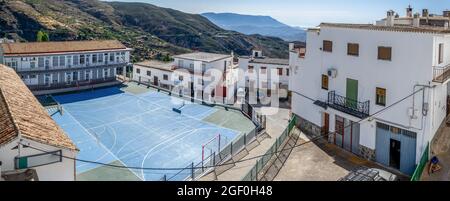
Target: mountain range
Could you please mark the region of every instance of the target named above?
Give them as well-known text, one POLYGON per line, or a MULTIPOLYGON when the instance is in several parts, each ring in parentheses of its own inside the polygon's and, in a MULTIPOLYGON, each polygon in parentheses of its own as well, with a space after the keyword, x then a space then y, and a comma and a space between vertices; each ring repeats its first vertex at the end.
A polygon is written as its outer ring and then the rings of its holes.
POLYGON ((231 13, 210 13, 202 13, 201 15, 209 19, 210 21, 224 29, 229 30, 235 31, 249 35, 254 34, 261 34, 259 35, 278 37, 283 39, 286 41, 305 41, 306 37, 306 33, 305 30, 297 27, 292 27, 281 22, 269 16, 264 16, 246 15, 231 13))
POLYGON ((267 56, 283 58, 288 58, 288 43, 279 38, 264 36, 256 34, 248 35, 234 31, 224 30, 201 15, 184 13, 173 9, 159 7, 151 4, 127 2, 106 2, 94 0, 0 0, 0 38, 4 37, 21 41, 35 41, 37 32, 42 31, 47 32, 51 41, 80 40, 109 39, 117 39, 129 47, 134 48, 132 59, 136 61, 157 58, 162 55, 169 54, 171 55, 199 51, 228 54, 232 51, 238 55, 249 55, 254 47, 262 49, 267 56))

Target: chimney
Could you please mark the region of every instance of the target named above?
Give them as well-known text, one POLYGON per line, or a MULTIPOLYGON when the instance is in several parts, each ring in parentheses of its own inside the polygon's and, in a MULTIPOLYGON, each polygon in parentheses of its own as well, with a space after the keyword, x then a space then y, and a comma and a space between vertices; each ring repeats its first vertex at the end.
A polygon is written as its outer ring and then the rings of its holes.
POLYGON ((294 49, 294 43, 289 43, 289 51, 295 50, 294 49))
POLYGON ((416 27, 420 27, 420 14, 419 13, 415 13, 414 15, 413 22, 413 26, 416 27))
POLYGON ((450 10, 447 10, 443 11, 443 16, 446 17, 450 17, 450 10))
POLYGON ((428 9, 423 9, 422 12, 422 17, 428 18, 429 16, 429 14, 428 9))
POLYGON ((410 4, 406 9, 406 16, 409 17, 413 17, 413 13, 412 15, 413 11, 413 9, 410 4))
POLYGON ((262 52, 262 51, 258 49, 259 50, 252 50, 252 57, 255 58, 259 58, 263 57, 262 52))
POLYGON ((394 21, 395 15, 394 17, 395 13, 393 10, 389 10, 390 11, 387 11, 386 26, 394 26, 394 21))

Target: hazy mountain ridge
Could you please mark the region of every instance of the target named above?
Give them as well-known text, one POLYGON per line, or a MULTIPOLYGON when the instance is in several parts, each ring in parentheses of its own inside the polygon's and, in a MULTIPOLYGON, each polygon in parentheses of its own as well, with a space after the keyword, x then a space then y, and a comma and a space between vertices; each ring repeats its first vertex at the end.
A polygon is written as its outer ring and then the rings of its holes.
POLYGON ((264 16, 244 15, 232 13, 203 13, 202 15, 209 19, 209 20, 222 28, 227 30, 231 30, 246 34, 259 34, 267 36, 279 37, 287 41, 305 41, 306 37, 306 32, 302 29, 296 27, 292 27, 282 23, 273 18, 269 16, 264 16))
POLYGON ((0 37, 6 37, 24 41, 34 41, 38 30, 43 30, 49 33, 50 39, 54 41, 61 40, 118 39, 128 46, 135 49, 132 56, 136 60, 149 59, 165 53, 176 54, 198 50, 203 51, 221 53, 229 53, 233 51, 239 55, 249 55, 252 48, 259 47, 269 56, 287 58, 287 43, 278 38, 255 35, 246 35, 232 31, 224 30, 200 15, 190 14, 171 9, 163 8, 144 3, 104 2, 93 0, 25 0, 21 1, 9 0, 0 0, 0 37))

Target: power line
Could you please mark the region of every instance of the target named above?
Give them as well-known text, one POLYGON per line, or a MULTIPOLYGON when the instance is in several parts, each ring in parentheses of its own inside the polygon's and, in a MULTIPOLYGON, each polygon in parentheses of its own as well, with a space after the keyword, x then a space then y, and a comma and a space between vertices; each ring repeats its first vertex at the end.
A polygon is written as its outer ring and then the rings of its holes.
MULTIPOLYGON (((336 132, 330 132, 313 138, 309 141, 298 144, 289 148, 279 150, 279 151, 272 152, 261 155, 259 155, 245 159, 243 159, 227 163, 198 167, 171 168, 144 167, 123 166, 119 165, 108 164, 100 162, 87 160, 79 159, 72 157, 64 156, 61 152, 61 154, 52 153, 54 155, 60 156, 67 159, 88 163, 96 164, 110 167, 119 168, 123 168, 139 170, 170 170, 174 171, 176 170, 199 169, 204 169, 224 166, 229 165, 233 165, 237 163, 241 163, 247 161, 278 153, 285 151, 292 150, 297 147, 299 147, 309 143, 314 142, 328 136, 329 135, 335 133, 336 132)), ((399 100, 388 106, 387 106, 380 110, 372 114, 367 117, 356 122, 352 122, 352 123, 348 125, 343 127, 344 129, 349 127, 356 123, 359 123, 376 115, 381 113, 413 96, 420 91, 424 90, 424 87, 418 90, 399 100)), ((45 153, 51 153, 42 149, 37 148, 32 146, 23 144, 19 142, 18 143, 31 148, 45 153)), ((293 92, 300 95, 308 99, 315 101, 317 101, 307 96, 297 92, 293 92)))

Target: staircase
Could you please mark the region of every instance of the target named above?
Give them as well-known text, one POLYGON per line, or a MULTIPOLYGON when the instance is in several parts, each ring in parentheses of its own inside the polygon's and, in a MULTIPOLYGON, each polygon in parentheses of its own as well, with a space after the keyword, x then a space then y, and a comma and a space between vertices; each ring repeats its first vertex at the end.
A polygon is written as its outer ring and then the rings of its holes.
POLYGON ((289 136, 285 141, 281 149, 278 150, 283 150, 279 153, 275 154, 264 168, 262 172, 261 181, 273 181, 276 176, 283 166, 286 161, 289 157, 292 151, 297 144, 301 132, 298 128, 294 127, 289 136))

